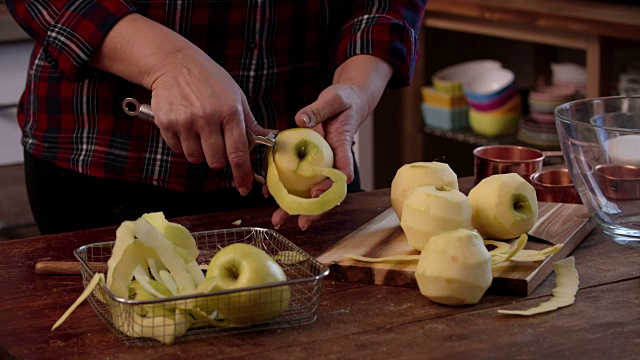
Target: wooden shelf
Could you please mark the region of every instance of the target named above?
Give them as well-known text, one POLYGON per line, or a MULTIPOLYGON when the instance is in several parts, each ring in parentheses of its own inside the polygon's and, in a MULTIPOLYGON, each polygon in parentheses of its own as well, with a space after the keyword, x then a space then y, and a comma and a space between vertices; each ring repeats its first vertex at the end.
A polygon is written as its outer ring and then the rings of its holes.
MULTIPOLYGON (((576 35, 581 36, 593 35, 632 40, 640 40, 640 7, 601 1, 577 0, 521 0, 515 1, 493 0, 429 0, 425 20, 427 24, 444 16, 455 16, 469 20, 486 21, 495 23, 494 27, 499 28, 506 24, 516 25, 523 28, 534 28, 538 31, 546 31, 559 32, 572 36, 576 35)), ((507 37, 512 35, 508 32, 502 32, 502 36, 507 37)))
POLYGON ((602 78, 609 78, 603 71, 603 65, 608 63, 610 53, 606 38, 622 40, 640 41, 640 6, 614 4, 596 1, 572 0, 522 0, 509 2, 500 0, 431 0, 428 4, 424 25, 429 27, 541 44, 582 50, 586 51, 587 89, 587 97, 597 97, 604 93, 602 78))
MULTIPOLYGON (((590 98, 609 95, 612 76, 611 66, 614 48, 627 46, 636 47, 636 42, 640 42, 640 6, 619 4, 603 1, 581 0, 521 0, 515 1, 493 0, 429 0, 424 21, 425 30, 436 29, 492 37, 498 39, 519 41, 543 47, 547 46, 584 51, 587 76, 586 96, 590 98)), ((394 118, 399 119, 395 144, 398 148, 396 159, 376 159, 376 168, 379 160, 385 163, 380 166, 386 168, 423 160, 424 154, 415 150, 432 144, 426 144, 426 137, 435 135, 419 131, 422 127, 420 88, 427 84, 426 62, 444 51, 457 52, 458 48, 432 50, 423 48, 421 58, 416 66, 412 85, 391 96, 381 104, 394 110, 394 118)), ((421 31, 421 46, 425 47, 425 31, 421 31)), ((388 114, 389 110, 382 109, 373 116, 388 114)), ((531 59, 532 63, 541 64, 540 59, 531 59)))

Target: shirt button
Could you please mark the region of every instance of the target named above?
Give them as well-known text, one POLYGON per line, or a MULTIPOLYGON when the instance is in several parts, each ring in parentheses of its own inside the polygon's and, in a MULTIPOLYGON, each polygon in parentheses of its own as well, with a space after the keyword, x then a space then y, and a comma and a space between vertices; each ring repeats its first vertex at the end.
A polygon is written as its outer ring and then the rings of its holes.
POLYGON ((248 105, 252 105, 253 99, 251 96, 248 96, 246 97, 248 105))
POLYGON ((257 42, 253 40, 249 40, 251 41, 248 41, 247 46, 251 49, 255 49, 257 46, 257 42))

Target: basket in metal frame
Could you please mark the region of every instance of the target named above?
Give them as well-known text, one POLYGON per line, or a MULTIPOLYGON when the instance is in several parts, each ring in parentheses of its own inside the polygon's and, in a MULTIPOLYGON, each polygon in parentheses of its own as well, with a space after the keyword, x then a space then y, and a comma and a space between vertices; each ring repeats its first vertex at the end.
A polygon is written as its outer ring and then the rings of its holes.
MULTIPOLYGON (((199 251, 198 264, 208 264, 212 256, 220 249, 230 244, 240 242, 257 246, 272 256, 279 255, 278 261, 287 276, 287 281, 263 286, 203 294, 198 294, 144 301, 130 300, 117 297, 103 285, 97 286, 88 299, 97 314, 117 336, 129 345, 155 345, 164 342, 180 342, 213 336, 302 325, 314 322, 317 318, 323 278, 329 273, 329 269, 291 242, 273 230, 249 227, 236 228, 193 233, 199 251), (179 308, 188 302, 225 298, 228 303, 230 297, 269 293, 266 299, 281 299, 279 292, 286 288, 290 291, 290 298, 285 310, 275 318, 247 323, 240 326, 216 326, 216 319, 200 323, 192 317, 188 318, 192 326, 182 335, 169 339, 173 332, 163 333, 165 325, 156 323, 168 318, 158 317, 152 325, 141 323, 136 315, 152 309, 172 309, 179 308), (131 331, 136 330, 139 334, 144 326, 156 326, 152 337, 131 337, 131 331), (122 321, 132 328, 123 328, 122 321), (117 318, 121 328, 115 322, 117 318)), ((75 250, 74 254, 81 264, 81 270, 84 286, 88 284, 98 268, 105 270, 114 242, 110 241, 85 245, 75 250)), ((265 301, 264 296, 256 298, 265 301)), ((220 301, 219 306, 225 305, 220 301)))

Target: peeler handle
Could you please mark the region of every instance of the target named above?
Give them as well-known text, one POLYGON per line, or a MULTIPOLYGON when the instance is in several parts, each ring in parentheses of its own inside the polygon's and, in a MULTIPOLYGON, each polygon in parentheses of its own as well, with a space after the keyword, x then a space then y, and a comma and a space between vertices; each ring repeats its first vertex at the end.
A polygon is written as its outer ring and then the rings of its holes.
POLYGON ((127 98, 122 102, 122 107, 126 114, 132 116, 136 116, 141 119, 149 122, 154 123, 155 121, 155 115, 154 115, 150 105, 146 104, 141 104, 136 100, 132 98, 127 98))
MULTIPOLYGON (((127 115, 134 116, 151 123, 155 123, 155 116, 150 105, 148 104, 140 104, 135 98, 126 98, 122 103, 122 108, 127 115)), ((250 131, 246 130, 247 137, 249 144, 249 152, 258 144, 273 147, 275 144, 275 137, 277 136, 277 132, 270 133, 268 137, 258 136, 254 134, 250 131)), ((258 183, 264 184, 265 180, 263 176, 259 175, 254 172, 254 178, 258 183)))

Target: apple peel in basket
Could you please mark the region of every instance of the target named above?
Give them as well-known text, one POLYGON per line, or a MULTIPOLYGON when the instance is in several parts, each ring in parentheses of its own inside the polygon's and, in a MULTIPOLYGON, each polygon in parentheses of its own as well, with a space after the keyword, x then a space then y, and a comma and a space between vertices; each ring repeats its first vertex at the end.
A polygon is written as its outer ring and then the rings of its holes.
MULTIPOLYGON (((52 331, 61 325, 82 302, 101 284, 116 296, 125 300, 135 300, 141 303, 111 301, 109 305, 113 325, 125 335, 155 339, 165 344, 173 344, 176 338, 185 334, 189 328, 210 325, 220 327, 232 327, 272 318, 286 310, 290 294, 287 284, 273 296, 279 295, 282 299, 276 303, 270 302, 265 304, 277 308, 259 312, 260 318, 243 314, 241 310, 263 305, 272 295, 269 289, 251 292, 262 300, 256 304, 243 304, 244 307, 227 305, 227 310, 223 302, 211 301, 223 297, 229 297, 233 295, 205 296, 222 289, 218 288, 223 279, 218 272, 214 274, 210 269, 221 268, 212 258, 206 278, 196 260, 199 253, 195 240, 188 230, 181 225, 167 222, 162 213, 152 213, 144 215, 135 221, 124 221, 116 231, 116 238, 108 264, 107 276, 98 272, 89 282, 80 296, 52 327, 52 331), (161 302, 155 300, 169 299, 174 296, 194 295, 203 294, 189 299, 161 302), (228 317, 221 313, 229 312, 228 317)), ((280 276, 276 281, 286 281, 286 276, 281 268, 266 252, 252 245, 236 243, 232 246, 244 246, 261 253, 265 261, 257 262, 270 268, 270 273, 277 272, 280 276)), ((266 284, 266 271, 260 271, 261 276, 246 286, 258 286, 266 284)), ((101 302, 110 302, 103 291, 94 293, 101 302)), ((226 251, 234 255, 229 245, 217 252, 217 256, 226 251)), ((293 260, 299 259, 283 253, 293 260)), ((242 288, 243 284, 236 284, 235 287, 242 288)))

